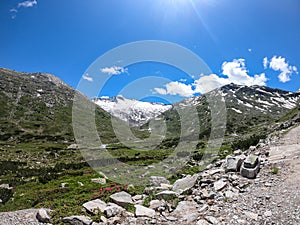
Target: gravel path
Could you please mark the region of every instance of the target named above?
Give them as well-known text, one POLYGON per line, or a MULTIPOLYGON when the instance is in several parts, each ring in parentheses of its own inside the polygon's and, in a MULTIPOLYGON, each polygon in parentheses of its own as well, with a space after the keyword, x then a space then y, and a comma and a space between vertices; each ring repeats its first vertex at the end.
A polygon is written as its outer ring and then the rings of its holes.
POLYGON ((228 202, 223 204, 220 208, 216 216, 223 218, 223 224, 249 224, 261 225, 265 224, 288 225, 300 225, 300 149, 300 126, 299 126, 289 131, 284 137, 280 138, 278 142, 270 146, 270 156, 268 160, 269 163, 261 169, 258 178, 255 179, 247 192, 240 194, 237 201, 228 202), (279 174, 273 174, 271 172, 275 166, 279 169, 279 174))

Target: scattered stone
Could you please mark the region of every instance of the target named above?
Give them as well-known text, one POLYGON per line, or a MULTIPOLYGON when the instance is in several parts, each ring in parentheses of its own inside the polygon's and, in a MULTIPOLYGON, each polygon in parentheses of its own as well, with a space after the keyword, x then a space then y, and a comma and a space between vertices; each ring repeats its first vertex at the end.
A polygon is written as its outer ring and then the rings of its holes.
POLYGON ((61 183, 61 187, 64 188, 66 188, 68 184, 69 183, 61 183))
POLYGON ((256 220, 258 219, 258 214, 252 212, 246 211, 244 213, 249 219, 256 220))
POLYGON ((163 191, 156 194, 156 196, 157 198, 161 200, 161 199, 168 200, 173 199, 178 197, 178 193, 177 193, 173 191, 163 191))
POLYGON ((225 168, 226 172, 236 172, 240 170, 241 165, 243 161, 241 157, 237 156, 233 157, 234 156, 227 156, 226 159, 225 164, 225 168))
POLYGON ((228 183, 224 182, 221 178, 221 180, 219 180, 214 183, 214 189, 215 191, 219 191, 223 189, 227 184, 228 183))
POLYGON ((191 189, 195 184, 199 176, 198 174, 192 175, 194 176, 188 175, 187 177, 177 180, 174 184, 172 190, 177 193, 180 194, 181 194, 191 189))
POLYGON ((78 145, 74 143, 74 144, 69 145, 67 148, 67 150, 77 150, 78 149, 78 145))
POLYGON ((2 184, 1 183, 0 188, 6 189, 10 189, 9 190, 13 188, 9 186, 11 185, 7 184, 2 184))
POLYGON ((135 209, 136 207, 135 214, 138 217, 151 217, 151 218, 155 216, 155 211, 152 209, 139 205, 134 205, 135 209))
POLYGON ((109 197, 113 200, 112 201, 121 206, 124 207, 128 204, 133 204, 132 198, 130 194, 124 191, 120 192, 119 192, 112 195, 109 197))
POLYGON ((267 210, 264 214, 265 217, 271 217, 272 216, 272 212, 269 210, 267 210))
POLYGON ((100 212, 102 212, 102 214, 107 206, 107 204, 101 200, 100 199, 96 199, 91 201, 90 201, 83 204, 83 207, 89 212, 95 215, 99 213, 100 212))
POLYGON ((121 215, 122 213, 125 209, 124 209, 121 207, 113 203, 108 203, 106 208, 104 209, 104 213, 108 218, 121 215))
POLYGON ((183 201, 179 202, 176 208, 172 213, 171 216, 173 216, 181 220, 185 220, 186 222, 186 224, 188 224, 194 221, 198 218, 199 214, 198 209, 198 205, 196 202, 192 201, 183 201))
POLYGON ((90 180, 92 181, 90 182, 97 183, 103 185, 107 184, 106 183, 106 179, 104 178, 94 178, 90 180))
POLYGON ((202 219, 198 221, 197 221, 196 225, 209 225, 209 222, 205 221, 207 220, 202 219))
POLYGON ((160 200, 151 200, 149 204, 149 208, 151 209, 155 209, 154 210, 165 205, 165 202, 160 200))
POLYGON ((218 224, 219 222, 215 217, 211 216, 205 216, 205 219, 211 224, 218 224))
POLYGON ((45 223, 49 223, 51 218, 49 214, 47 209, 41 208, 43 209, 39 209, 37 213, 36 218, 37 218, 39 222, 45 223))
POLYGON ((161 184, 168 184, 169 186, 170 182, 164 177, 154 176, 151 176, 149 180, 150 185, 155 186, 161 186, 161 184))
POLYGON ((92 220, 90 217, 84 216, 72 216, 70 217, 65 217, 63 218, 63 222, 68 223, 72 225, 91 225, 93 221, 92 220))

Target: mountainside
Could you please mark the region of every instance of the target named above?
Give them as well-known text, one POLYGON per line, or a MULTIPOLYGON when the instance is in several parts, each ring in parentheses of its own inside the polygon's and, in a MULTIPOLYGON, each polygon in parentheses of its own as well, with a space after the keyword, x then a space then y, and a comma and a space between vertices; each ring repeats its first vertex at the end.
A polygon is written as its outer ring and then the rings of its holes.
MULTIPOLYGON (((67 146, 75 142, 72 125, 72 114, 73 98, 75 93, 82 97, 83 101, 87 104, 95 104, 53 75, 41 73, 21 73, 6 69, 0 69, 0 150, 3 154, 0 160, 15 160, 26 161, 27 164, 36 161, 44 162, 44 165, 56 163, 62 161, 70 161, 69 157, 73 154, 74 158, 81 158, 80 153, 76 153, 71 150, 67 150, 67 146)), ((95 119, 100 136, 104 142, 115 142, 115 136, 110 122, 111 118, 110 114, 96 106, 95 119)), ((77 159, 72 162, 78 162, 77 159)))
POLYGON ((158 116, 164 112, 172 108, 172 105, 167 105, 156 103, 144 102, 132 99, 127 99, 121 95, 111 98, 103 97, 92 100, 99 106, 103 109, 108 112, 112 115, 122 120, 128 122, 132 126, 139 126, 144 124, 150 120, 158 116))
MULTIPOLYGON (((263 86, 243 86, 230 84, 214 90, 204 95, 186 99, 174 105, 172 109, 165 112, 159 117, 161 120, 165 119, 168 127, 167 136, 170 142, 176 142, 181 134, 181 119, 176 110, 189 114, 192 107, 196 108, 198 113, 193 115, 199 117, 199 139, 205 142, 209 139, 212 127, 211 108, 215 107, 215 111, 220 110, 227 111, 217 119, 225 121, 226 127, 225 138, 225 142, 231 142, 235 140, 248 138, 252 135, 263 136, 272 130, 278 121, 282 123, 292 118, 299 117, 299 110, 300 92, 295 93, 263 86), (220 105, 225 103, 224 108, 215 106, 215 104, 220 105)), ((217 116, 222 112, 215 112, 217 116)))

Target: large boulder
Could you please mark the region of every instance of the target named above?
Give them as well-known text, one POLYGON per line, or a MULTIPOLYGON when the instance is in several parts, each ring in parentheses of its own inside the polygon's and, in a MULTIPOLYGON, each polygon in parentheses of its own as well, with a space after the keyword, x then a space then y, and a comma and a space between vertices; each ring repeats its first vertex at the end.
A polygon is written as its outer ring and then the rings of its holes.
POLYGON ((177 180, 174 184, 172 190, 177 193, 180 194, 181 194, 191 189, 195 185, 197 180, 199 176, 199 174, 194 174, 193 176, 189 175, 187 177, 177 180))
POLYGON ((96 199, 91 201, 90 201, 83 204, 83 207, 89 212, 96 215, 97 214, 100 212, 102 212, 103 214, 105 207, 106 209, 107 204, 101 200, 100 199, 96 199))
POLYGON ((244 177, 251 179, 257 178, 256 177, 259 171, 260 167, 260 162, 257 156, 253 155, 249 155, 244 161, 240 169, 240 174, 244 177))
POLYGON ((130 194, 124 191, 120 192, 119 192, 112 195, 110 197, 112 201, 120 206, 125 207, 129 204, 133 204, 132 197, 130 194))
POLYGON ((235 172, 239 171, 243 161, 241 157, 239 156, 230 156, 230 155, 226 157, 225 166, 225 171, 228 172, 235 172))

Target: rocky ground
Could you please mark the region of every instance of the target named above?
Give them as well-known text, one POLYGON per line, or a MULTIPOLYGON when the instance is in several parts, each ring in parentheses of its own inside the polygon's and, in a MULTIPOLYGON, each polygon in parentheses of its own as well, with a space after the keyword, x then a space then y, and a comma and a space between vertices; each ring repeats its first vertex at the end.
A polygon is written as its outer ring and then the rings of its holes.
MULTIPOLYGON (((106 203, 98 199, 84 204, 82 208, 92 214, 102 213, 101 221, 92 221, 89 217, 81 216, 66 217, 62 220, 66 223, 77 225, 122 224, 174 224, 194 225, 223 224, 278 224, 293 225, 300 224, 300 126, 291 130, 281 138, 276 138, 276 135, 264 141, 244 152, 238 150, 224 160, 220 160, 208 166, 206 170, 192 176, 184 176, 172 185, 162 177, 152 177, 150 181, 151 187, 146 188, 143 195, 132 196, 125 192, 114 193, 110 198, 112 202, 106 203), (133 210, 128 209, 129 204, 133 210)), ((38 221, 49 222, 47 210, 38 210, 30 209, 16 212, 0 213, 0 225, 30 224, 34 225, 47 224, 38 221)))

